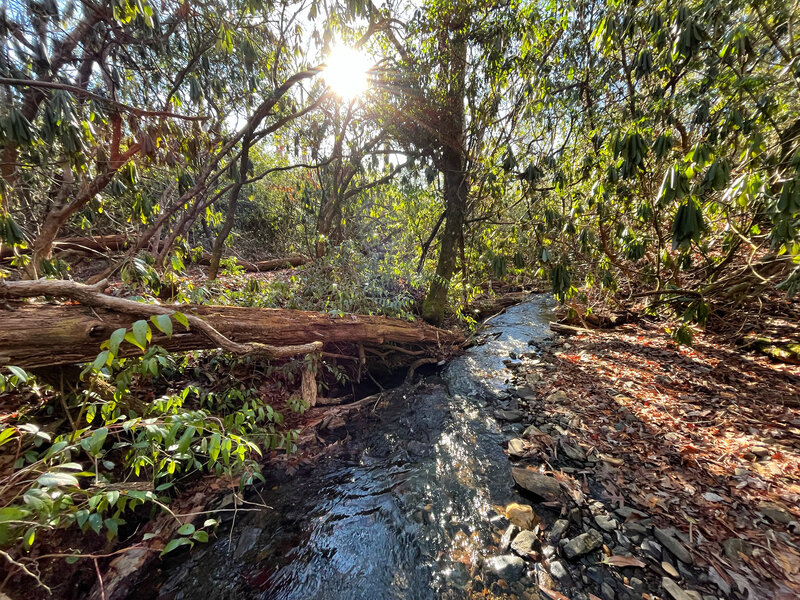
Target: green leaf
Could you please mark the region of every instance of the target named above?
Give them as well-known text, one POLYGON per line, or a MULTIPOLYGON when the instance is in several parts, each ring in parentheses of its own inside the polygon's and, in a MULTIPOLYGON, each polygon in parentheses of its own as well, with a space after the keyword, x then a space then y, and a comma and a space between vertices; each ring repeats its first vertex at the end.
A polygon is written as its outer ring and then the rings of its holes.
POLYGON ((29 376, 26 371, 19 367, 10 365, 6 367, 18 378, 20 382, 24 383, 27 382, 29 376))
POLYGON ((153 315, 150 320, 156 327, 158 329, 165 334, 169 338, 171 338, 173 330, 171 318, 167 315, 153 315))
POLYGON ((112 355, 116 356, 120 345, 125 338, 126 332, 127 330, 124 328, 120 328, 113 331, 109 339, 109 350, 112 355))
POLYGON ((17 431, 16 428, 10 426, 0 431, 0 446, 1 446, 10 440, 14 433, 17 431))
POLYGON ((187 330, 190 329, 188 318, 182 312, 176 312, 171 315, 176 321, 184 326, 187 330))
POLYGON ((102 427, 93 432, 90 441, 89 452, 93 455, 97 455, 101 451, 106 439, 108 433, 108 429, 106 427, 102 427))
POLYGON ((178 534, 187 536, 191 535, 195 532, 195 528, 193 524, 188 523, 181 526, 177 531, 178 534))
POLYGON ((106 364, 111 354, 109 350, 105 350, 100 352, 93 362, 92 365, 92 369, 96 371, 100 371, 106 364))
POLYGON ((144 348, 151 338, 151 331, 149 326, 145 320, 138 320, 132 324, 132 333, 140 348, 144 348))
POLYGON ((37 480, 37 483, 43 487, 51 488, 52 487, 71 486, 78 487, 79 485, 77 478, 72 475, 65 473, 50 472, 42 474, 37 480))
POLYGON ((203 543, 207 543, 209 539, 209 536, 207 532, 201 530, 194 532, 194 533, 192 537, 196 540, 203 543))
POLYGON ((191 545, 192 542, 187 538, 176 538, 167 543, 160 555, 163 556, 181 546, 186 545, 191 545))
POLYGON ((93 513, 89 516, 88 521, 89 525, 95 533, 100 533, 103 524, 103 520, 102 516, 98 513, 93 513))
POLYGON ((145 349, 144 345, 140 344, 139 342, 134 336, 132 332, 127 332, 124 337, 125 341, 129 341, 128 342, 144 351, 145 349))

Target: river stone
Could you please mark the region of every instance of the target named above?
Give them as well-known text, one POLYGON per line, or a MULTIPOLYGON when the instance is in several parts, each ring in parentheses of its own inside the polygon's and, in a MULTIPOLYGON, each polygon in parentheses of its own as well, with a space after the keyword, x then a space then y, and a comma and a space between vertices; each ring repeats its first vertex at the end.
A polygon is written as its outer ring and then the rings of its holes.
POLYGON ((563 549, 566 557, 571 560, 600 548, 603 542, 602 534, 592 528, 589 531, 577 536, 566 543, 563 549))
POLYGON ((523 415, 522 411, 513 409, 509 410, 500 409, 495 411, 495 415, 498 419, 513 423, 518 422, 522 420, 523 415))
POLYGON ((532 529, 540 520, 533 510, 531 506, 516 503, 512 503, 506 506, 505 511, 506 518, 512 523, 521 529, 526 530, 532 529))
POLYGON ((511 542, 513 538, 520 530, 518 526, 513 523, 511 523, 504 532, 501 538, 499 546, 500 550, 505 552, 510 548, 511 542))
POLYGON ((520 532, 513 540, 511 544, 511 549, 518 554, 526 558, 538 545, 538 538, 536 534, 531 531, 524 530, 520 532))
POLYGON ((656 527, 654 530, 655 537, 678 559, 687 564, 693 564, 693 559, 691 553, 678 538, 674 528, 661 529, 656 527))
POLYGON ((687 591, 682 589, 676 582, 671 579, 664 577, 662 580, 662 586, 674 600, 702 600, 702 596, 696 591, 687 591))
POLYGON ((554 524, 548 535, 549 543, 555 544, 559 541, 568 528, 569 526, 569 521, 565 519, 558 519, 554 524))
POLYGON ((533 438, 538 435, 542 435, 542 431, 541 431, 534 425, 528 425, 525 429, 522 435, 525 439, 529 439, 533 438))
POLYGON ((552 393, 546 398, 546 402, 556 404, 570 401, 569 398, 564 391, 559 390, 552 393))
POLYGON ((518 458, 524 457, 527 453, 525 444, 524 440, 518 438, 514 438, 508 442, 508 452, 509 456, 513 457, 518 458))
POLYGON ((515 390, 515 394, 520 398, 526 400, 531 400, 536 399, 537 395, 535 391, 527 385, 519 387, 515 390))
POLYGON ((512 476, 517 485, 538 497, 546 501, 556 501, 560 499, 560 486, 558 482, 555 478, 542 474, 535 470, 526 468, 514 467, 512 470, 512 476))
POLYGON ((571 580, 570 576, 562 561, 557 560, 550 562, 550 572, 555 579, 556 579, 563 585, 571 580))
POLYGON ((525 567, 525 563, 522 558, 512 554, 491 557, 487 562, 490 570, 499 577, 509 582, 518 580, 522 575, 525 567))
POLYGON ((611 532, 617 529, 617 521, 607 515, 599 515, 595 515, 594 520, 597 525, 602 529, 607 532, 611 532))

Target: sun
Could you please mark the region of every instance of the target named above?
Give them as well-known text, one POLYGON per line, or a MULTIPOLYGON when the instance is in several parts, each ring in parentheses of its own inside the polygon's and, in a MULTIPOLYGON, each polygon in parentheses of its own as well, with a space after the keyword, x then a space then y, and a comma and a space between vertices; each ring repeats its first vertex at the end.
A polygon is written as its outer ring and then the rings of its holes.
POLYGON ((335 46, 327 57, 326 65, 323 71, 323 77, 334 93, 344 100, 352 99, 366 91, 368 84, 368 72, 371 67, 368 57, 356 49, 344 46, 335 46))

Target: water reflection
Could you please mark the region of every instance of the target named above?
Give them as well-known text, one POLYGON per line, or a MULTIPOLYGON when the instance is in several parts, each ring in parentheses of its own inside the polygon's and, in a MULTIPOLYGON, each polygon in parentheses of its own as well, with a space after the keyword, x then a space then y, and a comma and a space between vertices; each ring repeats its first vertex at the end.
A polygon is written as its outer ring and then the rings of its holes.
POLYGON ((417 388, 413 395, 401 391, 386 407, 349 428, 355 432, 351 456, 331 458, 274 489, 261 491, 264 499, 273 509, 245 514, 213 544, 197 548, 189 558, 173 559, 151 583, 161 600, 250 598, 290 600, 466 598, 482 569, 483 559, 495 552, 501 526, 494 507, 519 500, 513 490, 509 464, 501 446, 505 438, 494 418, 492 401, 503 391, 508 372, 502 361, 510 353, 528 351, 528 340, 544 337, 547 325, 546 299, 536 296, 532 301, 510 309, 493 322, 490 341, 451 362, 444 374, 447 385, 433 383, 417 388))

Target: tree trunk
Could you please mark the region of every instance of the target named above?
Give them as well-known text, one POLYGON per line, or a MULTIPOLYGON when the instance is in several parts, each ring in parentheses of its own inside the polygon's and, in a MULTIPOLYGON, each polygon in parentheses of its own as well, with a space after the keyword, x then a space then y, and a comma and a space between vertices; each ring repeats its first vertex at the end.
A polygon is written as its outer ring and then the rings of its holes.
POLYGON ((450 160, 448 169, 444 173, 444 191, 446 202, 446 218, 445 229, 440 242, 440 252, 435 277, 431 284, 422 309, 423 318, 430 323, 437 324, 442 322, 447 303, 448 288, 450 280, 455 270, 458 252, 459 242, 462 232, 466 204, 467 178, 463 168, 460 155, 453 155, 450 160))
MULTIPOLYGON (((416 344, 427 346, 431 355, 463 341, 462 333, 442 330, 419 322, 411 322, 377 316, 349 315, 342 317, 308 311, 214 306, 174 305, 167 308, 201 318, 228 339, 242 344, 255 343, 283 346, 321 342, 325 344, 363 344, 369 346, 380 346, 384 344, 416 344)), ((14 304, 11 309, 0 309, 0 365, 14 365, 29 368, 80 363, 93 360, 101 350, 100 345, 114 330, 122 327, 130 328, 133 322, 148 317, 105 308, 80 305, 14 304)), ((153 328, 153 342, 173 352, 220 347, 215 342, 194 327, 188 331, 173 319, 174 333, 170 339, 153 328)), ((123 355, 135 355, 141 352, 126 342, 119 349, 123 355)), ((141 304, 145 309, 154 305, 141 304)))
POLYGON ((465 111, 464 106, 467 59, 467 43, 462 31, 467 14, 466 5, 447 18, 447 29, 440 33, 439 50, 444 62, 443 79, 446 83, 443 111, 439 132, 442 154, 439 168, 444 177, 444 191, 446 222, 440 245, 440 253, 435 276, 422 307, 423 316, 429 323, 438 324, 442 322, 446 308, 449 283, 455 269, 459 242, 461 238, 465 217, 468 186, 466 151, 464 144, 465 126, 465 111))
POLYGON ((210 264, 207 277, 210 281, 216 279, 219 271, 219 266, 225 242, 233 227, 238 203, 238 197, 241 190, 247 177, 250 144, 253 135, 249 133, 243 137, 238 178, 236 183, 230 191, 229 200, 224 223, 213 245, 210 264))

